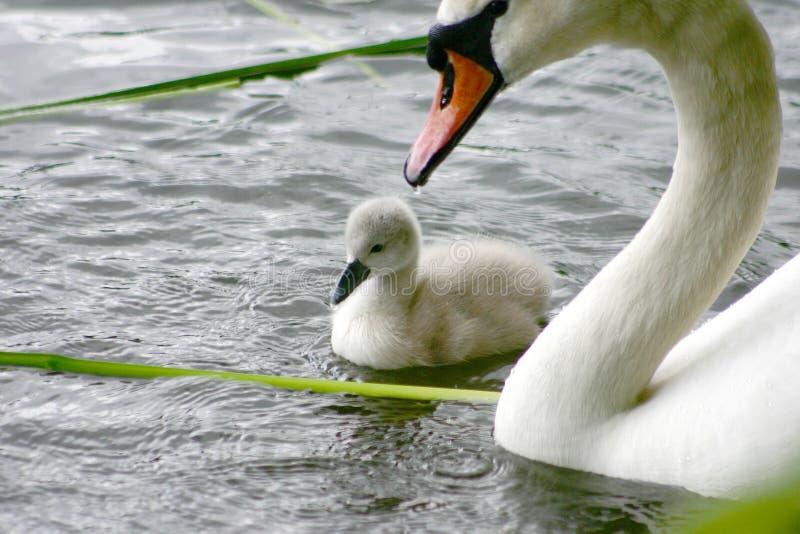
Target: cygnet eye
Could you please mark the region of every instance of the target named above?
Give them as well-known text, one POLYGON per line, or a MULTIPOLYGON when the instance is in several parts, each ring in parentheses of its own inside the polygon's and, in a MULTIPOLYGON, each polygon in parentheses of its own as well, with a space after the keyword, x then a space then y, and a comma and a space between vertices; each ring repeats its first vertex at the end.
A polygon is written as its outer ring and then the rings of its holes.
POLYGON ((502 15, 507 12, 508 6, 508 0, 494 0, 488 4, 486 9, 492 17, 498 17, 502 15))
POLYGON ((383 250, 384 246, 383 244, 376 244, 371 248, 370 253, 370 254, 377 253, 381 252, 383 250))

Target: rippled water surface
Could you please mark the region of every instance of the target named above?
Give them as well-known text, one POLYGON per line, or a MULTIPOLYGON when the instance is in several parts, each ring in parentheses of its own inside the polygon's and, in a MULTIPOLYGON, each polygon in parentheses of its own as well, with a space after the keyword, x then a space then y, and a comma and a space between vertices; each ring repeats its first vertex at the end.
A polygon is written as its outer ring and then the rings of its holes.
MULTIPOLYGON (((653 208, 668 179, 676 146, 674 113, 657 64, 642 53, 602 47, 548 69, 503 93, 419 197, 412 194, 399 174, 407 150, 424 119, 436 80, 420 55, 335 61, 292 80, 269 78, 226 90, 85 110, 0 125, 0 337, 4 350, 50 352, 116 361, 301 376, 499 389, 512 364, 507 361, 431 370, 374 372, 345 363, 330 352, 327 292, 344 259, 341 231, 349 208, 376 193, 408 196, 431 240, 486 234, 538 248, 560 274, 553 304, 561 307, 631 238, 653 208)), ((277 531, 597 531, 661 529, 669 519, 684 517, 689 494, 681 490, 598 477, 518 459, 492 444, 493 407, 450 403, 436 404, 317 395, 196 379, 136 381, 0 368, 0 531, 256 530, 277 531)), ((435 11, 436 1, 283 1, 278 5, 323 39, 316 40, 259 12, 244 1, 20 1, 0 2, 0 95, 4 107, 90 94, 203 72, 425 33, 435 11)), ((792 256, 800 245, 800 6, 794 0, 753 1, 775 44, 786 131, 779 181, 762 233, 714 310, 722 309, 792 256)))

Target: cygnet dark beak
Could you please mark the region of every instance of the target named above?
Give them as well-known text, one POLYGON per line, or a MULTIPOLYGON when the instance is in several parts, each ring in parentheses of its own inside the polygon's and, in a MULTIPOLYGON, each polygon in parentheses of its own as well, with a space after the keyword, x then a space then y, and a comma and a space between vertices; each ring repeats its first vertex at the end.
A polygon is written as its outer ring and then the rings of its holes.
POLYGON ((332 306, 338 304, 343 301, 367 278, 371 270, 357 259, 347 265, 340 277, 336 286, 330 294, 329 301, 332 306))

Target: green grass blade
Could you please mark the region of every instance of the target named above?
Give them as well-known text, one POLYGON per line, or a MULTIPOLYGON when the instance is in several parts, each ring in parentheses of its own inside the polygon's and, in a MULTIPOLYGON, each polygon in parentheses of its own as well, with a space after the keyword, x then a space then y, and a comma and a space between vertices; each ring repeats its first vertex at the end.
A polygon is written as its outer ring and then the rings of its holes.
POLYGON ((794 477, 744 501, 722 501, 712 510, 697 519, 695 524, 684 530, 692 534, 753 534, 779 534, 800 532, 800 477, 794 477))
POLYGON ((306 37, 317 42, 323 42, 320 36, 310 30, 301 24, 298 20, 282 11, 279 7, 268 1, 264 0, 243 0, 249 5, 263 14, 281 23, 293 28, 306 37))
POLYGON ((419 52, 423 51, 427 42, 426 36, 407 39, 397 40, 371 45, 342 49, 325 53, 226 70, 94 95, 63 100, 0 110, 0 122, 25 118, 41 114, 69 109, 79 106, 84 106, 117 103, 146 98, 172 96, 190 90, 208 89, 237 85, 250 79, 258 79, 267 76, 291 77, 315 68, 327 61, 347 56, 365 56, 419 52))
MULTIPOLYGON (((292 28, 303 36, 324 46, 328 49, 334 48, 332 42, 303 25, 300 21, 285 13, 275 4, 267 0, 244 0, 247 4, 269 17, 292 28)), ((382 78, 373 68, 366 63, 353 58, 349 58, 353 65, 378 83, 382 83, 382 78)))
POLYGON ((311 391, 317 393, 343 393, 363 396, 423 401, 455 401, 492 404, 499 400, 499 393, 490 391, 356 382, 252 374, 246 373, 141 365, 73 358, 55 354, 0 352, 0 366, 29 367, 54 371, 124 378, 148 379, 165 377, 194 376, 217 379, 251 382, 292 390, 311 391))

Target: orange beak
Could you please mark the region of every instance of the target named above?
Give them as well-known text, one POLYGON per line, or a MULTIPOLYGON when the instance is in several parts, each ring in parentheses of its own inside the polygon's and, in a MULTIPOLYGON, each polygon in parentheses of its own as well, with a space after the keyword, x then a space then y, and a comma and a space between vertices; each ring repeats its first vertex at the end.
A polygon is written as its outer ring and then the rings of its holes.
POLYGON ((459 142, 490 102, 502 86, 502 77, 496 75, 474 61, 451 50, 447 50, 448 64, 441 76, 437 92, 432 104, 426 124, 413 145, 405 163, 404 173, 407 182, 414 187, 424 185, 435 168, 459 142))

